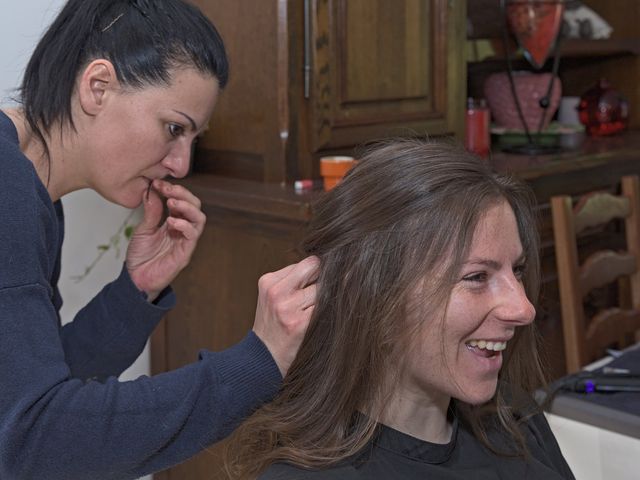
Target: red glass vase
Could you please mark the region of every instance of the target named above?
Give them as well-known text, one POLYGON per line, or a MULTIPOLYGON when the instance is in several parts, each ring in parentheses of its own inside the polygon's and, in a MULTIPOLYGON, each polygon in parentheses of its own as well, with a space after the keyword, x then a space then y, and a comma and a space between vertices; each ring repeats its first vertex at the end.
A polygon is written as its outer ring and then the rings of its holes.
POLYGON ((579 118, 581 122, 585 127, 587 134, 593 136, 600 136, 611 135, 624 130, 628 127, 629 107, 628 101, 603 78, 597 84, 582 95, 578 107, 579 118))

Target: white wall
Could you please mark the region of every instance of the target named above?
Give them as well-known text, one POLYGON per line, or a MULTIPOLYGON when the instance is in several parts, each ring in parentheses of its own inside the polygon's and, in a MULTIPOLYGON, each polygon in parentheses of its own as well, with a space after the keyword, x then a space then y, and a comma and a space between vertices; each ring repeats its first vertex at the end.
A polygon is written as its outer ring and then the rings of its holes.
MULTIPOLYGON (((70 278, 81 273, 93 260, 98 251, 96 246, 107 243, 130 212, 126 209, 110 204, 91 191, 85 190, 65 196, 63 200, 66 217, 65 227, 66 233, 62 257, 62 272, 59 286, 65 303, 61 313, 65 321, 71 320, 77 310, 81 308, 103 285, 117 276, 122 266, 125 243, 118 259, 113 249, 108 252, 85 279, 77 283, 70 278)), ((29 0, 25 2, 13 2, 0 17, 0 106, 14 106, 15 90, 19 85, 25 65, 41 34, 65 2, 65 0, 29 0)), ((149 372, 149 357, 148 347, 135 364, 123 374, 122 379, 130 379, 149 372)), ((140 213, 136 212, 134 221, 140 217, 140 213)))
POLYGON ((0 105, 8 104, 7 95, 19 85, 23 69, 31 52, 44 28, 48 25, 63 4, 64 0, 30 0, 26 2, 14 2, 9 9, 6 4, 4 13, 0 17, 0 105))

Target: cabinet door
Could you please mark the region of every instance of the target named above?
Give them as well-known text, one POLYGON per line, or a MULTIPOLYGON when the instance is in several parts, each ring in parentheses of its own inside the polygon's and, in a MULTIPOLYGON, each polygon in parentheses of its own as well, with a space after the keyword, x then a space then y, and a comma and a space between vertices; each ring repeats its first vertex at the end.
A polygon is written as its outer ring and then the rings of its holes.
POLYGON ((464 53, 464 21, 466 6, 463 0, 308 0, 313 4, 311 10, 312 46, 310 54, 311 85, 310 100, 312 147, 316 150, 353 145, 377 137, 406 133, 429 134, 461 133, 465 78, 464 53))

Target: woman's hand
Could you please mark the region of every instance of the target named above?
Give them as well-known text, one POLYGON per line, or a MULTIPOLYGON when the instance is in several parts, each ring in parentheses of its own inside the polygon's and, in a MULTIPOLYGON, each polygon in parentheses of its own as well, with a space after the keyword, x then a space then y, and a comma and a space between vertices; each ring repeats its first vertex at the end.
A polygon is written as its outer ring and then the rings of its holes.
POLYGON ((311 256, 296 264, 288 266, 278 271, 263 275, 258 281, 259 295, 253 331, 266 344, 284 378, 296 355, 303 338, 313 311, 316 299, 316 287, 315 282, 318 276, 319 258, 311 256))
POLYGON ((162 180, 153 180, 152 187, 143 197, 144 213, 143 219, 134 231, 127 250, 126 263, 130 276, 138 289, 146 293, 149 301, 153 301, 163 289, 167 287, 188 263, 196 246, 198 240, 203 231, 206 220, 199 199, 185 188, 162 180), (163 210, 162 196, 166 198, 166 203, 169 216, 162 222, 163 210))

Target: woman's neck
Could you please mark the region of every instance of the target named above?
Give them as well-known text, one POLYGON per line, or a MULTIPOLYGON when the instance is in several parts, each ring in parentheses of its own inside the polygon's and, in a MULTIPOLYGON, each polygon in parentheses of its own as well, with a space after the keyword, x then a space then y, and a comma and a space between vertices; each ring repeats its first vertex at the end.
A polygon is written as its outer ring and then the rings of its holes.
POLYGON ((69 167, 73 158, 69 152, 65 152, 63 146, 65 140, 59 127, 53 127, 46 138, 48 151, 44 147, 41 139, 33 131, 29 125, 22 110, 17 108, 2 110, 11 119, 17 129, 20 150, 32 163, 41 181, 47 189, 53 202, 58 200, 65 194, 83 187, 73 187, 74 176, 65 171, 65 166, 69 167), (64 157, 64 162, 58 160, 64 157))
POLYGON ((380 422, 397 430, 425 441, 442 444, 448 443, 451 439, 452 433, 452 426, 447 415, 451 397, 433 398, 427 398, 422 394, 404 391, 393 396, 385 408, 380 422))

